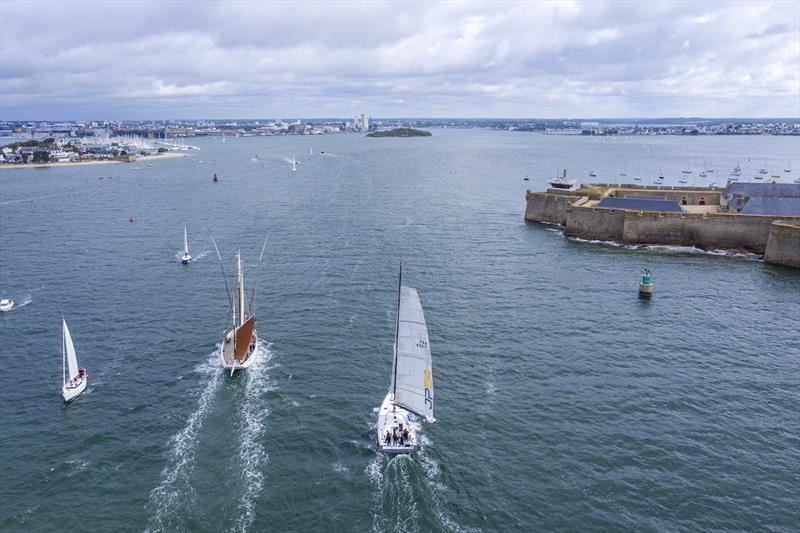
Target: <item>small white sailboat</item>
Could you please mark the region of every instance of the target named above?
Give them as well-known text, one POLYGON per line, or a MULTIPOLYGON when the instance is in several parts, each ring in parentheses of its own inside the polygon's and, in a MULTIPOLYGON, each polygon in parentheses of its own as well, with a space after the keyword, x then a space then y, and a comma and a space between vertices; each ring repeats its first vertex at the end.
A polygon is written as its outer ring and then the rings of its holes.
POLYGON ((180 260, 181 264, 186 265, 190 263, 192 259, 191 255, 189 253, 187 233, 186 227, 184 224, 184 245, 183 254, 180 260))
MULTIPOLYGON (((231 377, 237 369, 245 369, 251 366, 255 359, 258 349, 259 341, 255 327, 256 323, 256 318, 254 310, 255 298, 255 285, 252 293, 249 308, 245 297, 244 274, 240 253, 237 249, 236 257, 237 267, 236 289, 235 295, 231 295, 225 282, 230 304, 230 320, 229 329, 224 334, 220 355, 223 367, 230 370, 231 377)), ((259 259, 260 264, 266 245, 266 238, 259 259)), ((222 268, 221 257, 214 241, 215 248, 222 268)))
POLYGON ((309 156, 312 156, 313 154, 313 147, 310 147, 309 150, 309 156))
POLYGON ((4 298, 0 299, 0 312, 7 312, 12 310, 15 304, 13 300, 9 298, 4 298))
POLYGON ((62 394, 65 402, 69 402, 81 394, 86 388, 88 381, 88 375, 85 368, 79 368, 73 342, 65 320, 62 317, 62 394))
POLYGON ((419 420, 424 419, 428 422, 435 422, 433 413, 434 397, 431 355, 427 329, 421 304, 416 289, 402 286, 402 263, 398 291, 397 315, 391 387, 383 401, 378 414, 377 427, 377 441, 380 451, 389 454, 409 454, 419 448, 419 420))
POLYGON ((297 169, 297 162, 295 158, 295 157, 294 153, 291 162, 292 165, 291 169, 294 173, 297 169))

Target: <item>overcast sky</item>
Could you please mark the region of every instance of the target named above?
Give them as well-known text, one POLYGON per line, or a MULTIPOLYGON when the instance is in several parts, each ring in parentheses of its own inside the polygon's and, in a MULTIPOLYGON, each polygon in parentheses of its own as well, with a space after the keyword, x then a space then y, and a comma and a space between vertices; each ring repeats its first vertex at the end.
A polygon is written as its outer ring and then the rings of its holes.
POLYGON ((800 1, 706 2, 635 2, 609 1, 528 3, 472 2, 303 3, 231 2, 57 2, 0 0, 0 119, 92 119, 349 117, 360 111, 379 117, 656 117, 679 116, 728 117, 800 117, 800 1))

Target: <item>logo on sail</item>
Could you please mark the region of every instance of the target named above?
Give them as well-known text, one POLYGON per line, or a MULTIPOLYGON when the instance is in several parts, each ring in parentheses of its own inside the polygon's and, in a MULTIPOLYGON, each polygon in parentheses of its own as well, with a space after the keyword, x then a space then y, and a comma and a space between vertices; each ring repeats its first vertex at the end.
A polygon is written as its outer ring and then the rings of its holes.
POLYGON ((433 399, 431 390, 432 388, 432 376, 430 368, 425 368, 423 372, 423 383, 425 388, 424 392, 425 396, 425 403, 432 411, 433 407, 433 399))

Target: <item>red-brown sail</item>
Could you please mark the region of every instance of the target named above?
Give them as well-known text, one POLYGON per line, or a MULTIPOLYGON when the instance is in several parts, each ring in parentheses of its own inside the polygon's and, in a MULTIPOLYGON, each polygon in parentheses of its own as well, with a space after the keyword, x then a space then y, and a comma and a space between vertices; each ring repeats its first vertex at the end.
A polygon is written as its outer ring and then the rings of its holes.
POLYGON ((252 339, 255 323, 255 316, 252 316, 237 329, 235 335, 235 352, 234 356, 237 361, 241 361, 245 360, 252 339))

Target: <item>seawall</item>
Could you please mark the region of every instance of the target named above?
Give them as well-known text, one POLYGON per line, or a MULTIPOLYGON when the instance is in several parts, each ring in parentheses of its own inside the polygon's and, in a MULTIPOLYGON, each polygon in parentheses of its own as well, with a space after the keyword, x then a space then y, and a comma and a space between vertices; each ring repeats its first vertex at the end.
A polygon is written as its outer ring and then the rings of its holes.
POLYGON ((800 222, 791 223, 781 220, 772 223, 764 257, 764 261, 768 263, 800 269, 800 222))
POLYGON ((582 197, 576 195, 562 194, 536 193, 527 190, 526 199, 527 201, 525 215, 525 219, 529 221, 544 222, 566 225, 566 211, 571 203, 582 197))
POLYGON ((615 189, 588 188, 574 191, 527 192, 525 220, 554 223, 565 226, 565 235, 591 240, 613 241, 634 244, 650 244, 690 246, 706 249, 724 249, 764 254, 766 262, 797 267, 800 262, 800 215, 763 215, 718 211, 704 212, 701 206, 700 211, 679 213, 647 211, 595 206, 600 198, 614 194, 657 193, 690 206, 697 206, 710 201, 711 208, 721 200, 719 190, 704 190, 642 187, 641 189, 626 186, 615 189))
MULTIPOLYGON (((630 243, 657 244, 692 246, 704 249, 724 249, 739 250, 763 254, 766 249, 772 223, 783 218, 778 215, 748 215, 721 213, 705 214, 689 214, 628 211, 625 216, 622 233, 622 241, 630 243)), ((793 217, 799 221, 800 217, 793 217)))

